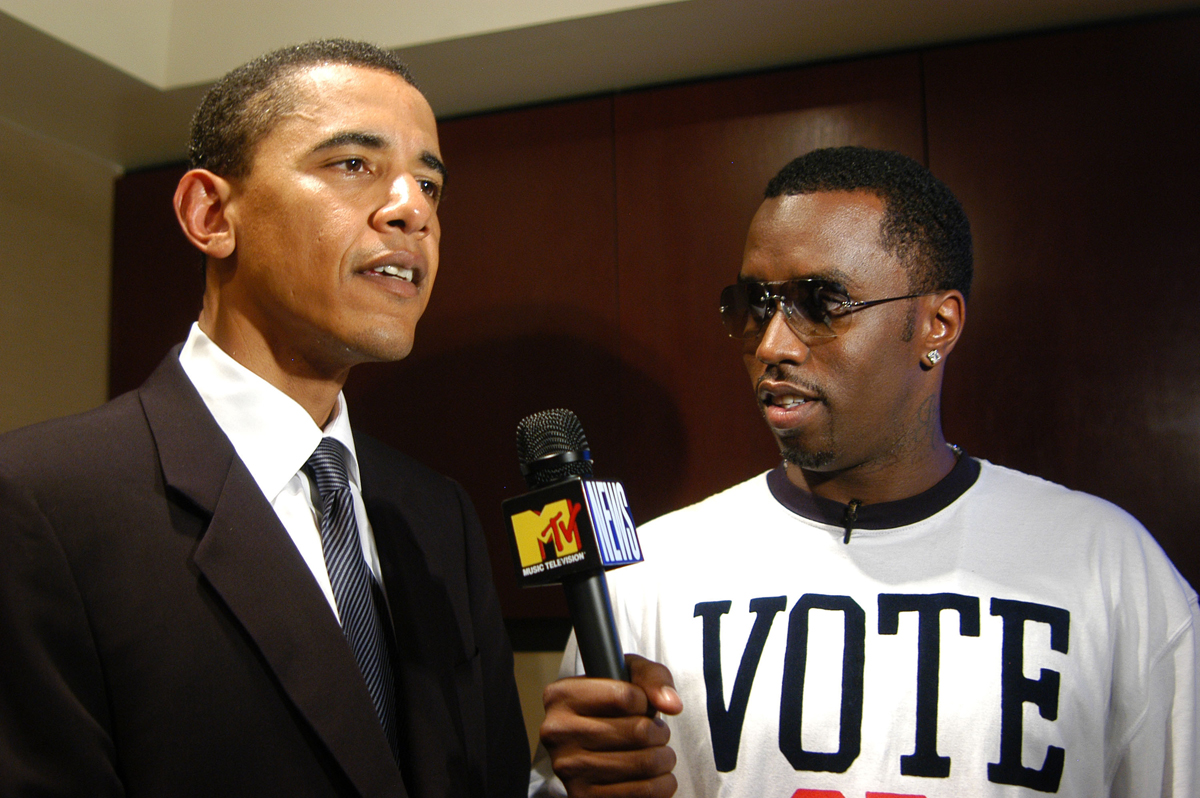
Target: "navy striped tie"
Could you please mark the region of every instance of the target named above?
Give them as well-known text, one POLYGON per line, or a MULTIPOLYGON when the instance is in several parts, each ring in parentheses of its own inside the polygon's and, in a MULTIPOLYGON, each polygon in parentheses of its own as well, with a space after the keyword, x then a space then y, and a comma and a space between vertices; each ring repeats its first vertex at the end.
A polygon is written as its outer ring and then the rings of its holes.
POLYGON ((394 680, 384 632, 372 594, 373 578, 363 557, 346 467, 347 450, 340 442, 325 436, 304 466, 315 481, 321 504, 320 531, 324 556, 343 631, 365 681, 394 756, 398 755, 394 702, 394 680))

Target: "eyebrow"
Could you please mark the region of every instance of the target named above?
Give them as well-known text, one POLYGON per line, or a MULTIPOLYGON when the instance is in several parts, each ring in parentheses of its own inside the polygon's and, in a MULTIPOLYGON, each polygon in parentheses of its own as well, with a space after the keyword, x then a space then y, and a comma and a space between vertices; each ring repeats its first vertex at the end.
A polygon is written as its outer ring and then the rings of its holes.
POLYGON ((345 131, 334 135, 322 141, 313 147, 311 151, 315 153, 347 145, 355 145, 374 150, 380 150, 386 148, 387 142, 382 136, 358 131, 345 131))
MULTIPOLYGON (((348 145, 355 145, 372 150, 381 150, 387 147, 389 141, 385 138, 376 134, 357 131, 344 131, 336 134, 320 142, 312 148, 311 152, 316 153, 348 145)), ((447 170, 441 159, 430 151, 425 151, 418 157, 422 163, 440 174, 444 181, 447 177, 447 170)))
POLYGON ((437 156, 430 152, 426 151, 421 154, 420 159, 425 165, 437 172, 441 175, 444 181, 448 178, 447 170, 443 162, 437 156))

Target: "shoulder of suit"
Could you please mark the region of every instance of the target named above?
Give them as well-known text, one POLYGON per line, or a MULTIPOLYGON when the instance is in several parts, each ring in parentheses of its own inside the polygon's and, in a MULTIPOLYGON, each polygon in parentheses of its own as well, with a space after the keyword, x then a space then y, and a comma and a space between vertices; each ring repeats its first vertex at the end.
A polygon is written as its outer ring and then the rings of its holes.
POLYGON ((45 472, 64 476, 99 469, 110 470, 143 443, 152 444, 148 426, 136 394, 123 395, 89 411, 41 422, 0 435, 0 472, 10 475, 29 475, 45 472))

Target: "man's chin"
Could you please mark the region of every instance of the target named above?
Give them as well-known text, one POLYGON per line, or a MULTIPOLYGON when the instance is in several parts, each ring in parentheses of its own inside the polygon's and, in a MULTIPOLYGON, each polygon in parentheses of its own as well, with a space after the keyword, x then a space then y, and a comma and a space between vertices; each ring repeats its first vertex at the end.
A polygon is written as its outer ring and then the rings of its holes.
POLYGON ((812 451, 800 448, 785 441, 781 443, 781 452, 786 462, 807 471, 824 471, 833 463, 835 456, 832 451, 812 451))
POLYGON ((412 351, 414 340, 412 333, 408 332, 401 334, 376 331, 372 334, 363 336, 347 345, 347 349, 353 352, 359 362, 363 363, 376 362, 393 362, 405 359, 412 351))

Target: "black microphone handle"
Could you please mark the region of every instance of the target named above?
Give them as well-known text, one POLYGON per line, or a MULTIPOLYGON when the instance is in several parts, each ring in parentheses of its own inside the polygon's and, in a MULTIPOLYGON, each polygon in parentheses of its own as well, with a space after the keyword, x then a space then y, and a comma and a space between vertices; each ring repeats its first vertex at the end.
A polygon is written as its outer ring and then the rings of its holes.
POLYGON ((617 632, 604 571, 599 571, 571 574, 564 577, 563 584, 579 651, 587 677, 629 681, 629 676, 617 632))

